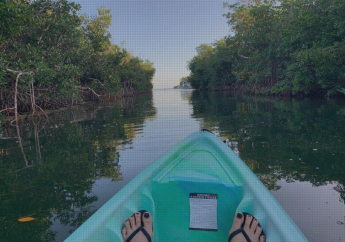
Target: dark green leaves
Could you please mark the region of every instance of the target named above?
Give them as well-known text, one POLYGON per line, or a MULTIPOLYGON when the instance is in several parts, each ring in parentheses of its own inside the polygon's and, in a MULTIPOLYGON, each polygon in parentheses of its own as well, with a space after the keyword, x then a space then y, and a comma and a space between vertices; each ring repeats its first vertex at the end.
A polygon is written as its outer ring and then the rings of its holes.
POLYGON ((16 71, 34 73, 30 78, 22 76, 19 81, 20 110, 29 111, 33 100, 38 104, 45 107, 60 107, 76 101, 83 101, 108 98, 124 94, 121 89, 126 88, 123 84, 124 77, 129 74, 131 93, 152 90, 151 80, 154 74, 154 66, 136 57, 128 56, 126 51, 111 43, 111 37, 108 30, 111 23, 111 14, 109 9, 100 8, 97 16, 92 18, 79 13, 80 5, 64 0, 51 1, 47 0, 28 1, 20 0, 15 2, 7 0, 0 3, 0 27, 1 31, 0 40, 0 88, 3 94, 0 101, 0 109, 13 107, 14 100, 7 97, 13 97, 15 74, 6 71, 6 67, 16 71), (32 96, 26 95, 30 84, 36 90, 32 96))
POLYGON ((198 51, 198 55, 191 60, 189 67, 191 74, 189 78, 194 88, 202 88, 223 89, 225 84, 228 88, 239 87, 250 92, 266 94, 283 93, 291 94, 303 93, 308 94, 321 92, 328 95, 341 93, 345 86, 344 74, 345 70, 345 43, 344 39, 345 27, 344 21, 345 5, 342 0, 283 0, 279 1, 249 1, 243 4, 224 5, 231 11, 225 15, 234 34, 225 39, 225 48, 215 44, 212 51, 202 53, 198 51), (231 75, 232 83, 224 81, 231 75), (228 62, 221 62, 222 58, 228 62), (231 73, 227 74, 230 69, 231 73))

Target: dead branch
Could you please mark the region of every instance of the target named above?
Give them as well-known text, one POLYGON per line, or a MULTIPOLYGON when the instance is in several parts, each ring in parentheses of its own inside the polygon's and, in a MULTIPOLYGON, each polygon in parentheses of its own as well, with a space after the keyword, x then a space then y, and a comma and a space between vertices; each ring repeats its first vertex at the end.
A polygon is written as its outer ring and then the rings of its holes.
POLYGON ((75 86, 80 90, 88 90, 92 92, 92 93, 98 97, 101 97, 101 95, 97 94, 94 90, 89 87, 75 86))

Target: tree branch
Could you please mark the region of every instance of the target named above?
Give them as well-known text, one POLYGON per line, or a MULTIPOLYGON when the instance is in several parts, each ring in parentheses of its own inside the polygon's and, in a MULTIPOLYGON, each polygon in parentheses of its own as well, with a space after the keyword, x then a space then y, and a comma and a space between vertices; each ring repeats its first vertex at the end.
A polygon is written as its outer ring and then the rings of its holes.
POLYGON ((1 112, 14 109, 15 108, 8 108, 0 110, 0 112, 1 112))
MULTIPOLYGON (((37 44, 39 45, 43 37, 44 33, 40 36, 38 43, 37 44)), ((44 32, 48 30, 50 26, 49 24, 48 26, 44 31, 44 32)))
POLYGON ((33 74, 33 72, 29 72, 17 71, 10 69, 7 67, 6 66, 6 71, 11 73, 25 75, 29 75, 33 74))
POLYGON ((18 114, 17 109, 18 111, 17 104, 18 89, 18 85, 19 81, 21 75, 29 75, 33 74, 32 72, 28 72, 16 71, 12 70, 7 67, 6 66, 6 71, 10 72, 11 73, 17 74, 15 85, 14 103, 15 117, 16 125, 18 125, 18 114))
POLYGON ((92 92, 92 93, 98 97, 101 97, 101 95, 97 94, 94 90, 89 87, 75 86, 80 90, 88 90, 92 92))
POLYGON ((109 95, 114 96, 112 93, 111 95, 111 93, 106 87, 105 89, 105 85, 99 80, 94 78, 88 78, 86 79, 93 80, 99 82, 102 86, 108 93, 109 95))

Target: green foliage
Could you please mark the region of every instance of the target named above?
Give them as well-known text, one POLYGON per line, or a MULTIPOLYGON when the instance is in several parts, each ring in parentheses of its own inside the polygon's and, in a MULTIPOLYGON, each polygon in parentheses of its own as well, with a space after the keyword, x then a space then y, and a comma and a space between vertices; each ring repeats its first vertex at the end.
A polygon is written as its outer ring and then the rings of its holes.
POLYGON ((97 17, 91 18, 86 17, 85 24, 85 30, 87 35, 90 40, 94 50, 97 52, 101 52, 106 50, 111 43, 110 42, 110 32, 109 34, 108 29, 110 26, 112 17, 110 13, 110 9, 106 9, 102 8, 97 10, 99 15, 97 17))
POLYGON ((46 107, 59 107, 78 100, 101 99, 121 95, 123 86, 121 76, 125 66, 125 72, 132 71, 133 93, 152 90, 151 80, 154 74, 153 65, 136 57, 138 65, 127 65, 127 52, 118 46, 111 43, 111 37, 108 30, 111 23, 111 14, 109 9, 102 8, 98 9, 98 15, 94 17, 80 15, 80 5, 66 0, 57 0, 15 1, 6 0, 0 2, 0 26, 1 30, 0 39, 0 88, 3 92, 1 99, 1 109, 13 107, 13 101, 14 84, 18 72, 10 71, 29 72, 33 74, 20 77, 18 93, 22 97, 19 102, 20 111, 29 111, 30 103, 34 99, 36 104, 46 107), (33 98, 25 95, 33 85, 35 92, 33 98))
POLYGON ((153 76, 154 76, 155 70, 152 63, 148 60, 144 61, 137 57, 133 57, 126 51, 126 57, 125 61, 121 63, 121 69, 120 78, 123 90, 128 91, 136 90, 147 91, 152 89, 152 85, 151 81, 153 76))
POLYGON ((256 0, 243 4, 224 5, 231 11, 226 16, 229 24, 234 34, 221 40, 225 43, 221 45, 214 44, 212 50, 202 45, 198 48, 204 50, 196 55, 189 63, 190 74, 189 79, 194 88, 210 88, 214 89, 227 87, 240 86, 245 90, 257 93, 271 94, 278 93, 290 93, 294 94, 301 93, 309 94, 319 92, 327 93, 327 95, 341 93, 345 85, 345 25, 343 20, 345 16, 345 6, 343 0, 297 0, 265 1, 256 0))
POLYGON ((234 80, 234 78, 231 70, 232 68, 232 64, 229 57, 231 54, 227 45, 226 44, 225 40, 221 40, 213 44, 213 46, 204 44, 198 47, 197 50, 198 55, 193 58, 189 63, 189 69, 191 70, 191 74, 186 80, 191 83, 192 87, 204 89, 209 88, 217 87, 231 84, 234 80))

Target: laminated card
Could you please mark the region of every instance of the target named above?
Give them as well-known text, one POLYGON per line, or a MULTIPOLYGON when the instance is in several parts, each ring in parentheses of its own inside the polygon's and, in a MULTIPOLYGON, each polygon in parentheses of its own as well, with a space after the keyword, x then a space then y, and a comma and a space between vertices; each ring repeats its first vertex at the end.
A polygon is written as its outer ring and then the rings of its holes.
POLYGON ((216 231, 218 230, 217 223, 217 204, 218 198, 217 194, 192 193, 191 192, 189 197, 190 203, 190 224, 189 228, 195 230, 203 230, 216 231))

